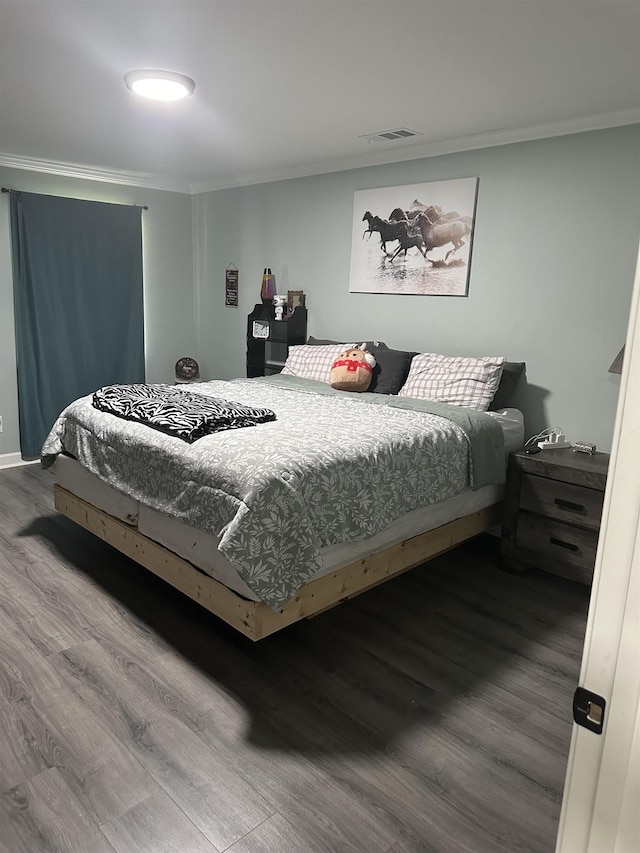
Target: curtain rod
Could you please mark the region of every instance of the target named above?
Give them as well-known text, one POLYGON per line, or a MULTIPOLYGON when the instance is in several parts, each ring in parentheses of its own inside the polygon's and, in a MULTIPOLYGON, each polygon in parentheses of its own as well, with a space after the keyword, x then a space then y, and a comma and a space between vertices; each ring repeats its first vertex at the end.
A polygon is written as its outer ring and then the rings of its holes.
MULTIPOLYGON (((0 189, 1 193, 10 193, 12 190, 3 186, 0 189)), ((141 207, 142 210, 147 210, 150 208, 146 205, 138 205, 134 204, 131 206, 136 207, 141 207)))

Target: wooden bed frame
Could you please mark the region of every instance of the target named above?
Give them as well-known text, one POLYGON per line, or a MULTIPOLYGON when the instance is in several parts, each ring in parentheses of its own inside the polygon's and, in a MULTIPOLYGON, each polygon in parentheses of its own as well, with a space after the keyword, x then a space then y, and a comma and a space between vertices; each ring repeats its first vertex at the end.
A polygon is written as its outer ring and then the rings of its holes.
POLYGON ((245 599, 169 550, 140 533, 138 529, 106 513, 56 483, 54 489, 55 508, 61 513, 169 583, 252 640, 257 641, 299 620, 316 615, 444 552, 500 523, 502 516, 502 503, 498 503, 406 540, 394 546, 356 561, 333 573, 306 584, 281 612, 276 612, 265 604, 245 599))

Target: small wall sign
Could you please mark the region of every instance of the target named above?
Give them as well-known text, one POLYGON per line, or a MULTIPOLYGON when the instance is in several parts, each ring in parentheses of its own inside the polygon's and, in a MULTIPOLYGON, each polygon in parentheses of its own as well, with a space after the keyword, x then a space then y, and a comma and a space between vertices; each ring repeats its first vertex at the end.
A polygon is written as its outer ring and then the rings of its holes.
POLYGON ((239 272, 236 266, 231 263, 227 268, 225 274, 225 306, 238 307, 238 300, 239 272))

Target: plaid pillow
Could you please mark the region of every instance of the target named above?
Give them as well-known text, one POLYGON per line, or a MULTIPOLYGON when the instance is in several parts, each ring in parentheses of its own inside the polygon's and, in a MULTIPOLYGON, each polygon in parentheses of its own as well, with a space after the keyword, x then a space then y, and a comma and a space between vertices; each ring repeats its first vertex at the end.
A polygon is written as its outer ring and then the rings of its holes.
POLYGON ((481 357, 477 358, 451 357, 429 353, 417 354, 413 359, 406 382, 397 395, 448 403, 483 411, 487 410, 499 385, 505 357, 481 357))
POLYGON ((306 345, 290 346, 285 364, 281 372, 299 377, 329 383, 331 369, 334 362, 345 349, 345 344, 324 345, 326 346, 306 345))

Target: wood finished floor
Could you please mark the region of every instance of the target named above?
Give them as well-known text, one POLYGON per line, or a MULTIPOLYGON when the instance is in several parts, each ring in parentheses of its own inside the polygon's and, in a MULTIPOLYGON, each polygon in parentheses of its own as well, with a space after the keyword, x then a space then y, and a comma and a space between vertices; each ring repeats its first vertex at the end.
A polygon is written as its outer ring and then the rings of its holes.
POLYGON ((419 853, 509 853, 554 850, 571 728, 571 699, 578 677, 589 590, 543 572, 517 577, 496 570, 496 540, 485 536, 329 612, 255 645, 53 510, 51 474, 30 466, 0 471, 0 850, 16 853, 117 851, 121 853, 222 853, 419 853))

